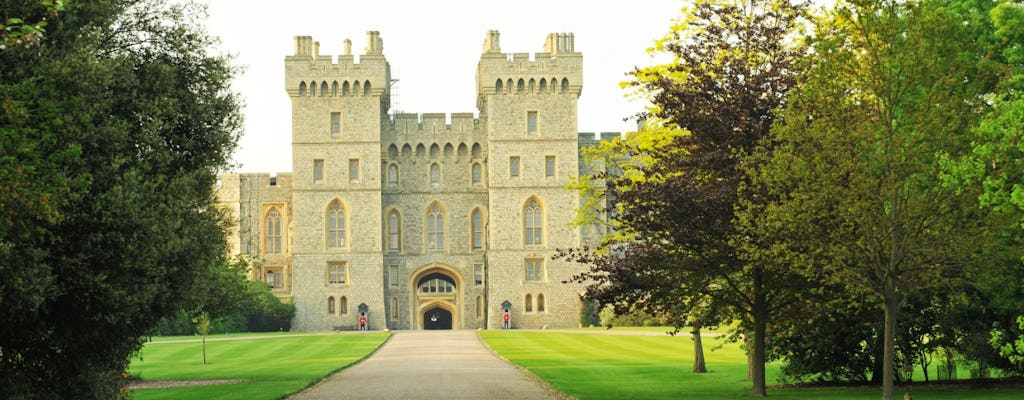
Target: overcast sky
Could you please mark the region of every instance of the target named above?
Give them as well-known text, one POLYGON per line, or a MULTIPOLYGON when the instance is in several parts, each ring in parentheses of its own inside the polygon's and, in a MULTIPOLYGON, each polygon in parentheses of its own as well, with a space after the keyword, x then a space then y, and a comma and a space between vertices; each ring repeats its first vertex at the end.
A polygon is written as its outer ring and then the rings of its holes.
POLYGON ((393 96, 392 105, 405 112, 475 112, 475 73, 486 32, 499 29, 502 52, 541 52, 547 35, 556 32, 575 33, 575 50, 583 53, 584 86, 579 102, 579 131, 627 131, 635 125, 622 119, 642 109, 644 104, 626 99, 619 85, 633 67, 653 64, 646 49, 667 32, 673 19, 680 15, 683 0, 584 1, 544 0, 489 1, 485 0, 376 0, 342 1, 297 0, 268 2, 245 0, 197 0, 208 5, 208 30, 221 39, 220 50, 233 56, 244 69, 233 85, 244 101, 245 127, 235 158, 239 172, 288 172, 292 171, 290 105, 284 86, 284 57, 294 52, 293 36, 307 35, 319 42, 321 55, 341 55, 344 38, 352 40, 353 54, 363 54, 367 31, 378 30, 384 43, 384 54, 392 68, 392 79, 399 79, 397 103, 393 96))

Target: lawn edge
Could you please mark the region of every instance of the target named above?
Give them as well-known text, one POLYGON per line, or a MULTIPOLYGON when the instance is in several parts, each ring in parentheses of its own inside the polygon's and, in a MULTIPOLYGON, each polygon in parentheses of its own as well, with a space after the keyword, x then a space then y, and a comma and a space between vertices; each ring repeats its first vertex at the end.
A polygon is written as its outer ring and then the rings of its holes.
POLYGON ((394 335, 392 332, 386 330, 387 336, 384 341, 370 352, 354 362, 347 364, 329 372, 325 375, 311 382, 305 386, 295 391, 278 398, 280 400, 287 400, 303 392, 321 384, 335 375, 347 369, 357 365, 371 357, 389 342, 394 335))
POLYGON ((528 369, 511 361, 496 351, 486 342, 482 336, 483 330, 477 330, 476 337, 491 353, 504 362, 512 366, 523 373, 529 378, 539 383, 550 392, 556 395, 556 398, 560 400, 579 400, 579 398, 568 394, 556 388, 549 383, 538 376, 528 369))

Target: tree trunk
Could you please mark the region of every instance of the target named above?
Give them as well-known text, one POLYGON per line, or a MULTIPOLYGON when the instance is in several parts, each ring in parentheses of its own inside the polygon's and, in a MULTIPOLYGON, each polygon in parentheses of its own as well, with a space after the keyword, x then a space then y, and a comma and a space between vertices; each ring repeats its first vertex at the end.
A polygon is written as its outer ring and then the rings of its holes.
POLYGON ((883 374, 882 386, 883 394, 883 400, 894 400, 894 376, 895 334, 899 309, 899 299, 896 293, 893 278, 888 278, 885 284, 884 293, 884 312, 885 316, 884 337, 883 374))
POLYGON ((745 335, 744 339, 744 343, 746 347, 746 353, 748 365, 748 371, 746 379, 748 381, 753 381, 753 371, 754 367, 753 350, 753 343, 752 336, 745 335))
POLYGON ((750 362, 751 378, 753 386, 751 396, 756 397, 766 397, 766 373, 765 368, 766 360, 765 337, 769 311, 763 286, 763 268, 755 267, 752 272, 753 276, 752 323, 753 321, 753 347, 750 352, 751 356, 750 362))
POLYGON ((202 339, 202 349, 203 365, 206 365, 207 361, 206 352, 206 334, 203 334, 202 339))
POLYGON ((707 372, 703 350, 701 334, 699 325, 695 325, 692 330, 691 333, 694 343, 694 360, 693 373, 705 373, 707 372))

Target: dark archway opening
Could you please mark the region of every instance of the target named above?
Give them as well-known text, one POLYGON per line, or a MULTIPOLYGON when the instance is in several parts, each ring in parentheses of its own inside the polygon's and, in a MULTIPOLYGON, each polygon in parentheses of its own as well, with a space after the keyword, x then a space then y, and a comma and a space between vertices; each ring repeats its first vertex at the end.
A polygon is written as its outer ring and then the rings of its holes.
POLYGON ((451 330, 453 326, 452 323, 452 316, 451 312, 441 307, 433 307, 433 308, 426 310, 423 315, 424 330, 451 330))

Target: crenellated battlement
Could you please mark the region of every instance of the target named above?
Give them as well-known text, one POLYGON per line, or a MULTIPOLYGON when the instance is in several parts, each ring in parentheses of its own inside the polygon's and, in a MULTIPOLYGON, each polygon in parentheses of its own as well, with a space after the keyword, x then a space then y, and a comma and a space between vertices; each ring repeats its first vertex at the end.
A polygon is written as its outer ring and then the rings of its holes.
POLYGON ((294 36, 295 45, 294 54, 285 57, 286 79, 286 89, 291 97, 316 96, 388 96, 390 91, 390 67, 383 53, 383 42, 378 31, 368 31, 367 36, 367 43, 364 54, 360 56, 358 63, 352 53, 352 42, 348 39, 343 40, 343 54, 335 56, 320 55, 320 44, 309 36, 294 36))
POLYGON ((567 94, 579 96, 582 88, 582 54, 575 51, 574 38, 573 33, 552 33, 547 36, 542 52, 534 53, 502 53, 500 47, 500 34, 493 30, 488 32, 484 42, 484 51, 478 64, 477 77, 478 96, 505 94, 567 94))
POLYGON ((473 113, 425 113, 421 114, 413 113, 397 113, 391 121, 391 133, 396 135, 411 134, 430 134, 434 133, 443 134, 484 134, 480 119, 476 118, 473 113))

